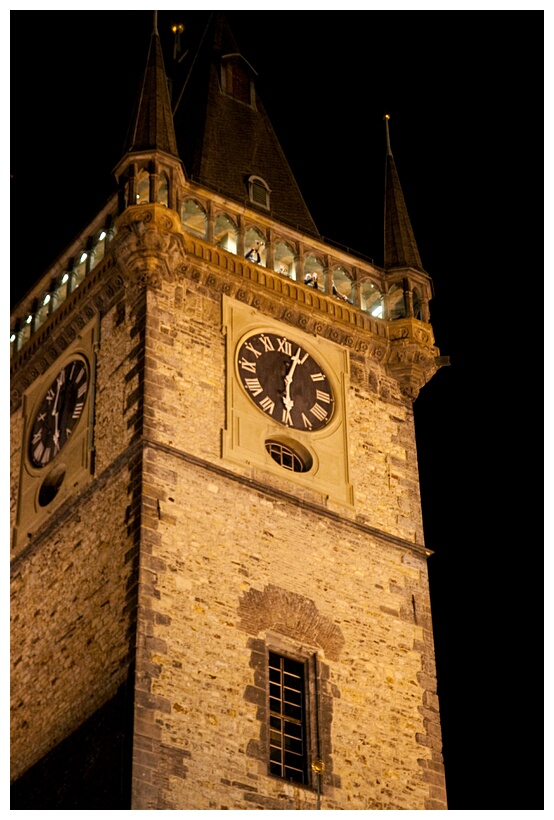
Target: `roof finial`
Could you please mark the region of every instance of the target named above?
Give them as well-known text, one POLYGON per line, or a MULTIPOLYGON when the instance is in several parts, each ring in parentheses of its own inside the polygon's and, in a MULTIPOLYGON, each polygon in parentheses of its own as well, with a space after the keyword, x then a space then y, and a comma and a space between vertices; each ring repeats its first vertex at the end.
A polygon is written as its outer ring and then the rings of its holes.
POLYGON ((388 123, 390 116, 389 114, 385 114, 383 119, 385 120, 386 135, 386 139, 387 155, 392 156, 392 152, 390 144, 389 128, 388 123))
POLYGON ((157 19, 158 12, 154 11, 153 13, 154 17, 153 22, 153 34, 158 36, 157 19))

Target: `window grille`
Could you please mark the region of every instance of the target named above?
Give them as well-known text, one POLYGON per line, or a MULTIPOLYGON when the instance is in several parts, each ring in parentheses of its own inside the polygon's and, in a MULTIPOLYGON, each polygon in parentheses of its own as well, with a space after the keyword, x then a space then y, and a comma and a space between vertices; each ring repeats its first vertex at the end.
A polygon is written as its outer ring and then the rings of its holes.
POLYGON ((304 663, 269 652, 269 710, 270 732, 270 757, 269 768, 270 774, 300 783, 307 783, 306 726, 305 692, 306 686, 306 671, 304 663))

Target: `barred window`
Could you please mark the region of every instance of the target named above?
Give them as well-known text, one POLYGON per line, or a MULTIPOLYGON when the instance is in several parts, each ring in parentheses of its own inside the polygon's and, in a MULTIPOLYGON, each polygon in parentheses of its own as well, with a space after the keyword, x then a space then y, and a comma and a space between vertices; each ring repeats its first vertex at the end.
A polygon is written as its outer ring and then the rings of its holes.
POLYGON ((301 783, 308 783, 307 759, 306 724, 306 671, 305 664, 269 651, 269 711, 270 733, 270 756, 269 769, 271 774, 301 783))

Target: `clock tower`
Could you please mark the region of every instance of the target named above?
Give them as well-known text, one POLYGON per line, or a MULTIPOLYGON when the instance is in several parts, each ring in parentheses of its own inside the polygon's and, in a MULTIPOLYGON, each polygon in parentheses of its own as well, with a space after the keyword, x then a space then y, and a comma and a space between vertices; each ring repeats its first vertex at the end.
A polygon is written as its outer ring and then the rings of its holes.
POLYGON ((137 104, 112 198, 13 312, 11 329, 12 809, 446 809, 427 566, 428 551, 424 545, 412 403, 445 360, 435 345, 430 319, 431 279, 422 266, 386 131, 385 257, 383 268, 324 241, 314 223, 258 95, 257 74, 220 13, 213 13, 177 62, 169 93, 156 13, 137 104))

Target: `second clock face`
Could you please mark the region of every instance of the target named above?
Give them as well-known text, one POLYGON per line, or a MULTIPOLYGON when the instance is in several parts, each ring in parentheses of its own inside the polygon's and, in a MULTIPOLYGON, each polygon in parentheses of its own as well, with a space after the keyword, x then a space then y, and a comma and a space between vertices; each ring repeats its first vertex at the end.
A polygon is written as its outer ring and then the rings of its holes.
POLYGON ((260 409, 274 420, 285 426, 306 431, 316 431, 328 424, 332 418, 334 407, 334 397, 329 379, 321 365, 300 345, 284 336, 270 332, 261 332, 250 335, 239 347, 237 354, 237 366, 240 379, 248 396, 260 409))
POLYGON ((71 361, 61 369, 47 391, 33 420, 28 442, 30 461, 35 468, 44 467, 54 459, 66 443, 80 419, 84 408, 88 391, 88 367, 85 360, 79 358, 71 361))

